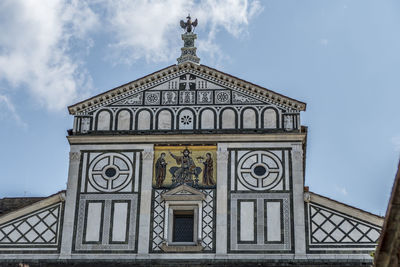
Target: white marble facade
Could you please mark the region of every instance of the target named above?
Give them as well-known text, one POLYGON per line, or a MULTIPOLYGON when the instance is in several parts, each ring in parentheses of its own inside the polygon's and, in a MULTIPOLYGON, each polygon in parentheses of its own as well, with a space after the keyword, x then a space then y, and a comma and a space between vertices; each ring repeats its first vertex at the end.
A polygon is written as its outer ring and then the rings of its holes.
POLYGON ((0 258, 43 259, 183 259, 208 259, 212 253, 217 259, 325 259, 369 259, 369 253, 375 247, 382 224, 381 218, 309 192, 304 192, 304 145, 307 133, 300 127, 300 112, 305 110, 305 104, 203 66, 192 66, 185 63, 118 88, 100 98, 70 107, 70 111, 75 117, 72 134, 68 137, 71 147, 67 190, 65 197, 0 218, 0 258), (216 188, 182 190, 167 198, 169 189, 153 188, 154 146, 161 145, 217 145, 216 167, 216 188), (170 212, 182 206, 195 214, 194 244, 176 245, 169 241, 171 225, 170 212))

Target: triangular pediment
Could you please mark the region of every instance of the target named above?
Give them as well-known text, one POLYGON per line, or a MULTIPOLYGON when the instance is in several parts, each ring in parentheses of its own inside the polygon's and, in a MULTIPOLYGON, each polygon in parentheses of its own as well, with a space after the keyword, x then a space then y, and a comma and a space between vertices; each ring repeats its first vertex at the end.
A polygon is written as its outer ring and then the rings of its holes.
POLYGON ((282 95, 262 87, 206 66, 194 64, 187 62, 179 65, 173 65, 152 74, 113 89, 76 104, 69 107, 70 114, 86 114, 105 106, 124 106, 187 105, 207 105, 214 104, 218 105, 245 104, 269 104, 288 111, 298 112, 305 110, 307 104, 282 95))
POLYGON ((205 200, 206 196, 205 194, 199 191, 194 188, 184 184, 183 184, 179 186, 162 194, 162 199, 169 201, 192 200, 195 201, 205 200))

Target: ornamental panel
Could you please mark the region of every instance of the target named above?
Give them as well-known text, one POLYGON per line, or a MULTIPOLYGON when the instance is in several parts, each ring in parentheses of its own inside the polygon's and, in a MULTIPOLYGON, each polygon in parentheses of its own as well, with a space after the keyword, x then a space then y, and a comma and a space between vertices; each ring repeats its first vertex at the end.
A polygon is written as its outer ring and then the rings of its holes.
POLYGON ((154 150, 153 188, 174 188, 183 184, 196 188, 215 188, 217 175, 216 174, 216 146, 156 146, 154 150))
POLYGON ((228 245, 230 252, 254 252, 259 251, 280 253, 291 252, 293 248, 292 243, 292 235, 291 202, 289 193, 232 193, 230 196, 229 235, 228 245))
MULTIPOLYGON (((210 252, 214 251, 215 247, 215 208, 215 189, 203 189, 199 191, 203 193, 207 196, 202 202, 202 214, 200 215, 202 220, 201 239, 201 243, 204 252, 210 252)), ((154 189, 153 192, 152 216, 151 235, 151 243, 150 248, 152 252, 161 253, 163 252, 162 247, 163 243, 165 243, 164 235, 165 223, 165 201, 160 197, 169 189, 154 189)))
POLYGON ((241 156, 238 161, 237 169, 238 179, 243 186, 251 190, 266 190, 271 189, 278 185, 282 180, 284 171, 283 166, 281 161, 276 154, 268 151, 251 151, 241 156))
POLYGON ((121 153, 104 153, 99 155, 90 162, 88 176, 89 182, 91 186, 100 192, 116 192, 124 189, 127 185, 131 183, 133 178, 133 162, 125 155, 121 153))
POLYGON ((60 237, 61 218, 62 208, 62 203, 58 203, 48 207, 44 208, 7 223, 0 225, 0 249, 6 247, 16 247, 21 248, 33 245, 38 249, 45 248, 57 247, 60 237))
POLYGON ((359 249, 365 247, 375 247, 378 241, 381 231, 381 227, 369 223, 341 213, 314 203, 309 203, 307 206, 307 211, 309 219, 308 232, 308 244, 310 249, 315 249, 327 247, 335 247, 341 249, 347 247, 358 247, 359 249))

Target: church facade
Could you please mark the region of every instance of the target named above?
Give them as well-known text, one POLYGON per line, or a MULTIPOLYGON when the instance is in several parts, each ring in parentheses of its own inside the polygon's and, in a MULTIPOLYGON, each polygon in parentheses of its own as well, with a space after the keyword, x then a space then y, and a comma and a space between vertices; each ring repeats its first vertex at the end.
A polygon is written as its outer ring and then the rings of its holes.
POLYGON ((182 36, 184 44, 178 63, 68 107, 70 114, 74 116, 73 128, 67 138, 70 145, 68 180, 67 190, 28 206, 0 216, 0 262, 7 266, 24 263, 34 266, 109 266, 112 262, 120 266, 164 266, 169 265, 198 266, 202 265, 241 266, 256 264, 270 266, 368 266, 373 262, 370 254, 375 248, 382 226, 383 218, 310 192, 304 185, 305 153, 308 128, 300 125, 301 112, 305 111, 307 104, 198 63, 194 43, 197 36, 187 29, 182 36))

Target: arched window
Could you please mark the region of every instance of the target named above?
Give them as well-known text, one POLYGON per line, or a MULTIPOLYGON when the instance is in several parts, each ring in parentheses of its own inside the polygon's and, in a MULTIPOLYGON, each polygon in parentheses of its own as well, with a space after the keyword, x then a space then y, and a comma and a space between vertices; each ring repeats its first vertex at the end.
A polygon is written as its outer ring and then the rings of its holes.
POLYGON ((107 131, 111 130, 112 121, 112 117, 111 112, 107 110, 103 110, 98 113, 97 117, 96 126, 97 124, 96 130, 101 131, 107 131))
POLYGON ((178 128, 181 129, 194 129, 195 122, 195 118, 193 110, 185 109, 181 111, 180 110, 178 121, 178 128))
POLYGON ((251 108, 246 108, 248 109, 244 109, 242 113, 242 128, 247 129, 253 129, 257 128, 257 114, 255 110, 251 108))
POLYGON ((201 125, 201 129, 215 129, 215 120, 216 120, 214 111, 210 109, 204 109, 201 113, 200 123, 201 125))
POLYGON ((151 113, 147 110, 141 110, 138 112, 137 119, 137 130, 150 130, 151 128, 152 122, 151 124, 152 118, 151 113))
POLYGON ((168 130, 172 129, 172 112, 168 110, 163 110, 158 113, 157 121, 157 125, 158 129, 163 130, 168 130))
POLYGON ((268 108, 264 110, 263 115, 263 127, 266 129, 273 129, 278 128, 278 118, 276 110, 271 108, 268 108))
POLYGON ((117 125, 116 129, 119 130, 130 130, 131 128, 131 124, 132 116, 130 111, 126 110, 122 110, 118 112, 117 119, 117 125))
POLYGON ((232 109, 229 108, 222 111, 220 122, 221 120, 221 128, 224 129, 235 129, 237 124, 237 117, 236 112, 232 109))

